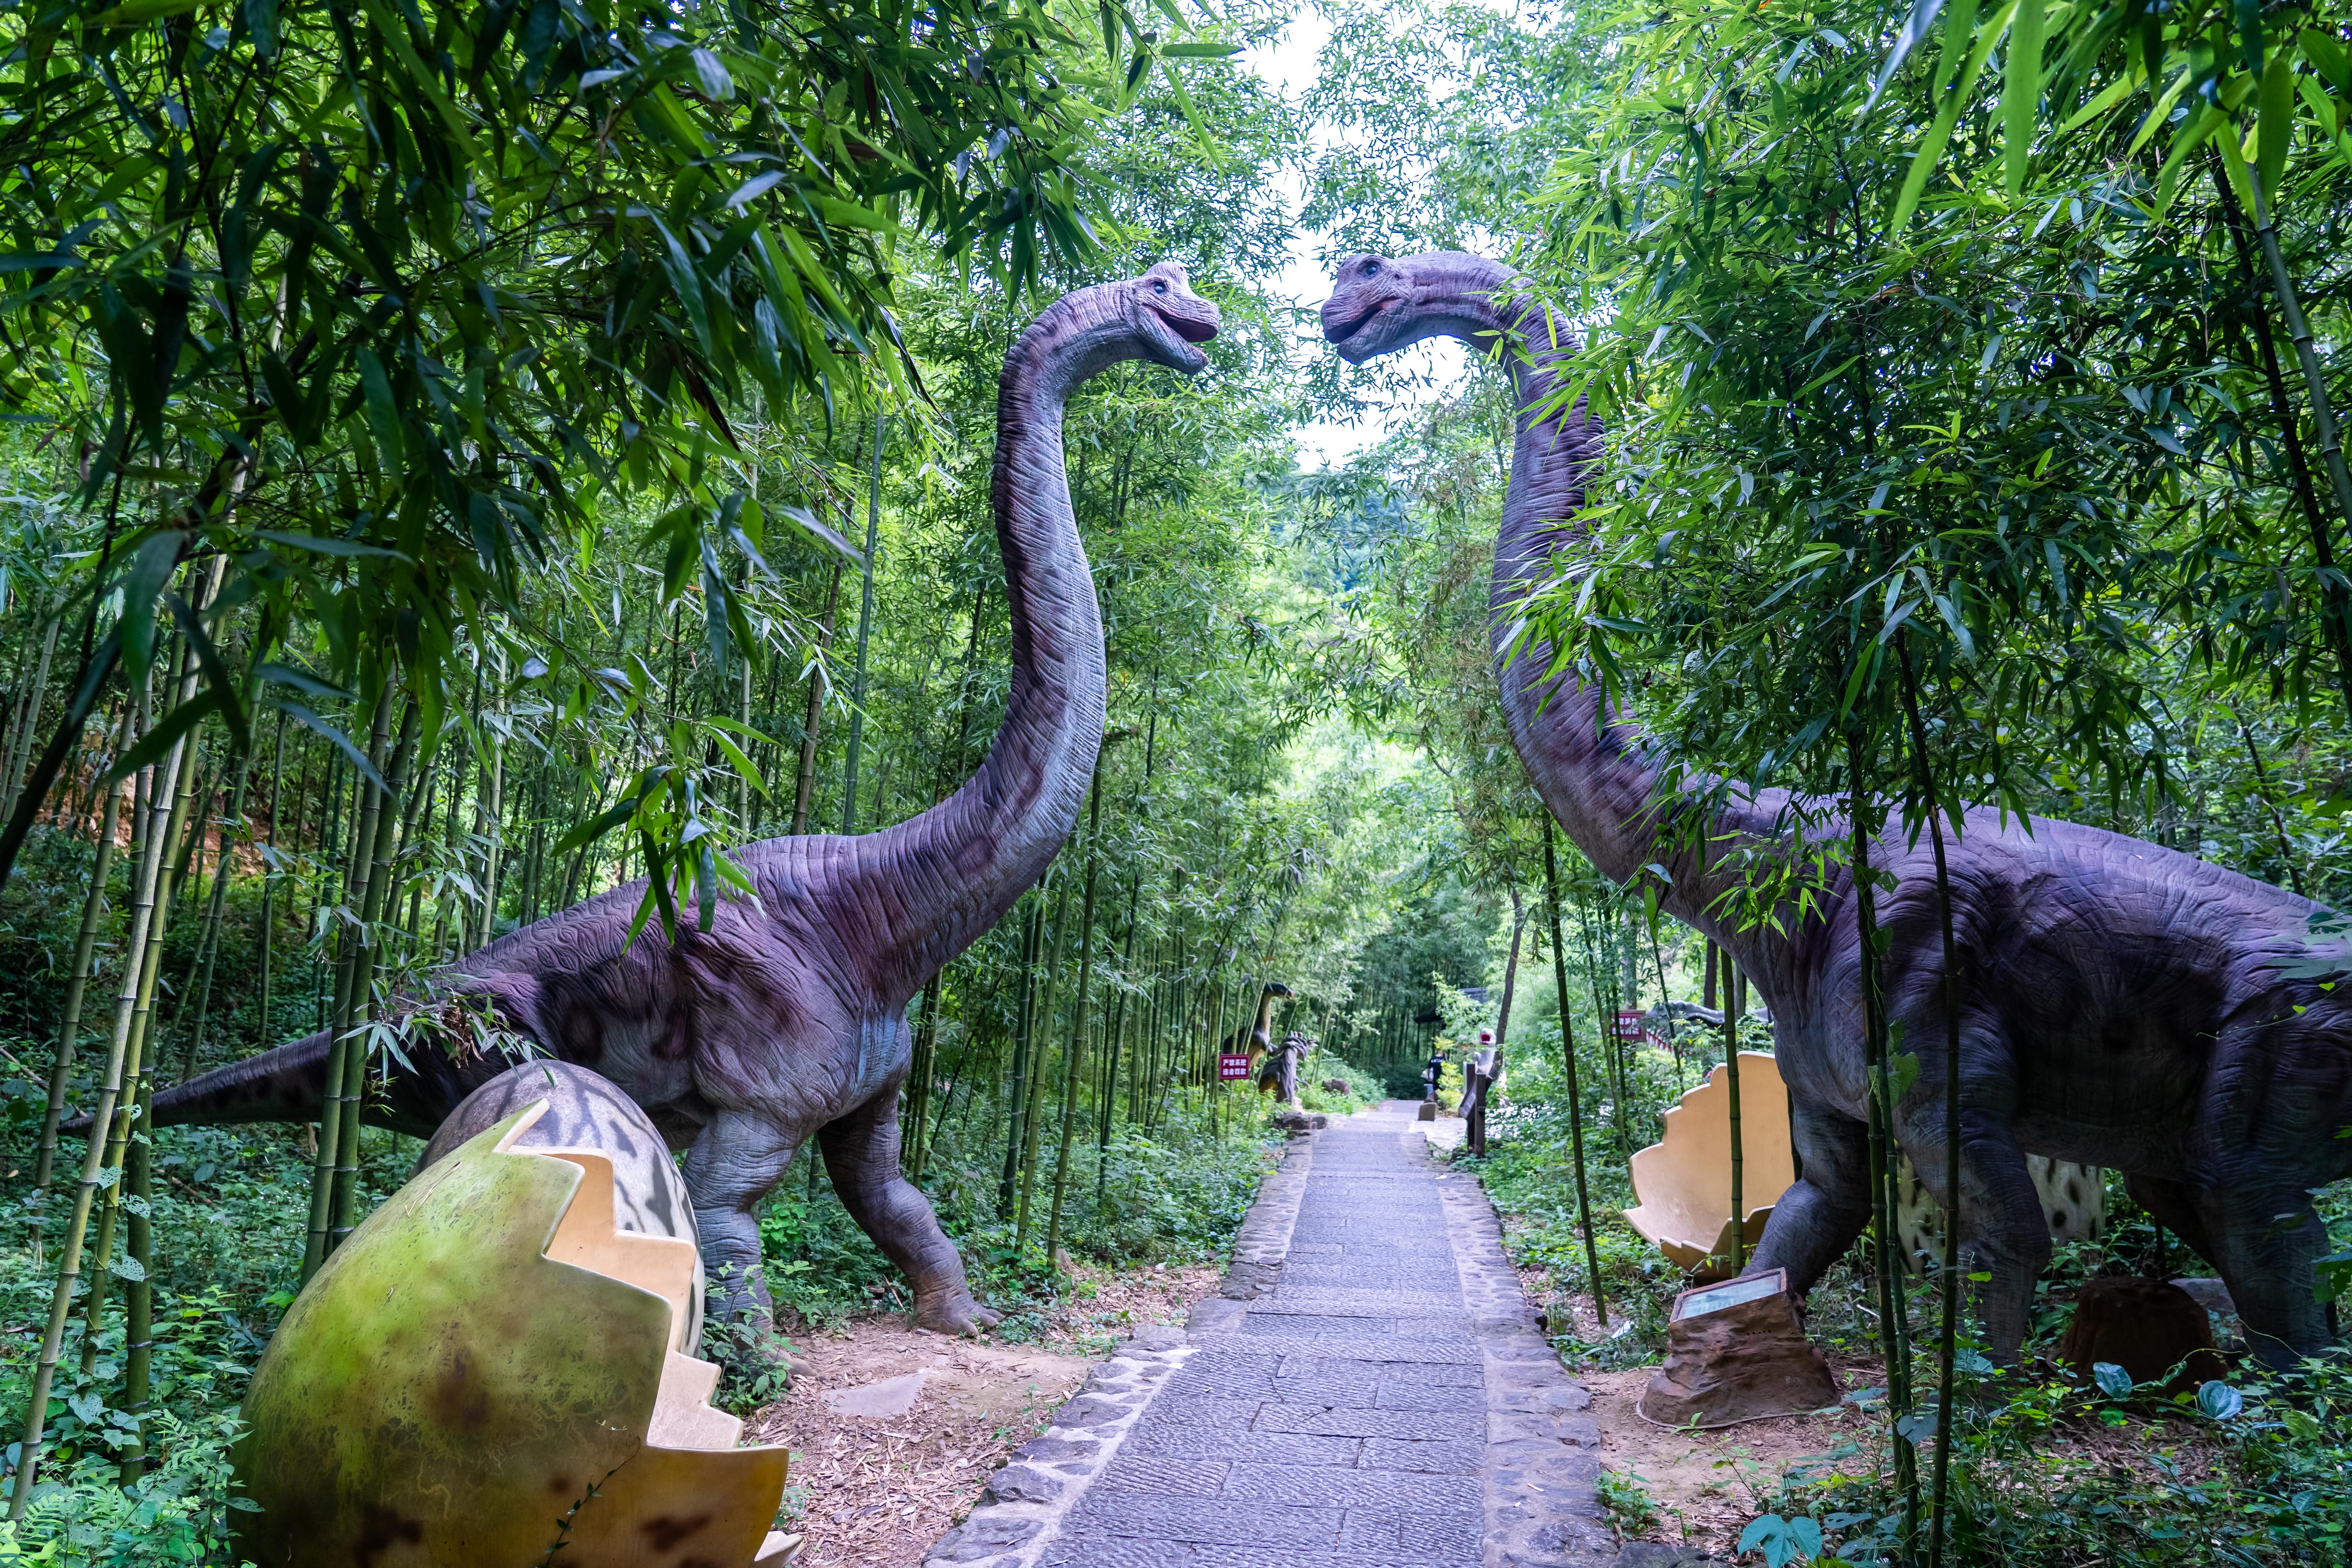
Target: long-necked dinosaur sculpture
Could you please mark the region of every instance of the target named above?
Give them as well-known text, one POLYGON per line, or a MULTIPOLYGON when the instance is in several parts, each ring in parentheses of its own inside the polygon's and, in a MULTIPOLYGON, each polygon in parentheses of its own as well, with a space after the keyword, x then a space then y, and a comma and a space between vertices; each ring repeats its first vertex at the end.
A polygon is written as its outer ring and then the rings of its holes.
MULTIPOLYGON (((913 1283, 919 1326, 961 1332, 996 1321, 971 1299, 962 1264, 923 1195, 900 1176, 898 1095, 911 1058, 904 1008, 927 980, 990 928, 1043 873, 1073 826, 1102 741, 1107 662, 1097 598, 1069 500, 1062 441, 1064 404, 1077 384, 1118 362, 1141 359, 1190 374, 1203 369, 1219 311, 1191 290, 1181 268, 1164 262, 1139 278, 1076 290, 1046 309, 1011 349, 1001 377, 992 495, 1006 574, 1013 667, 1005 718, 974 778, 930 811, 876 834, 771 838, 740 852, 761 900, 721 900, 709 931, 625 939, 644 883, 627 884, 507 936, 441 973, 437 989, 488 999, 506 1025, 553 1056, 594 1068, 646 1107, 674 1148, 683 1148, 703 1255, 727 1317, 769 1322, 755 1209, 808 1136, 817 1136, 836 1191, 856 1220, 913 1283)), ((327 1040, 323 1032, 205 1075, 155 1097, 157 1123, 311 1120, 320 1114, 327 1040)), ((422 1137, 504 1060, 457 1067, 426 1051, 370 1096, 369 1119, 422 1137)))
MULTIPOLYGON (((2320 905, 2219 867, 2110 832, 2044 818, 2027 827, 1971 811, 1948 847, 1963 973, 1961 1226, 1969 1270, 1990 1275, 1979 1298, 1991 1347, 2004 1361, 2017 1354, 2050 1242, 2025 1161, 2029 1152, 2120 1169, 2135 1199, 2221 1270, 2258 1351, 2273 1363, 2322 1350, 2333 1338, 2314 1290, 2315 1261, 2328 1247, 2309 1192, 2352 1172, 2352 992, 2320 971, 2312 924, 2320 905)), ((1730 928, 1714 906, 1734 874, 1719 852, 1727 837, 1771 844, 1786 837, 1785 795, 1735 790, 1714 804, 1705 834, 1658 832, 1665 814, 1696 807, 1662 791, 1660 763, 1637 728, 1570 674, 1548 681, 1549 645, 1520 646, 1521 599, 1582 536, 1570 523, 1601 458, 1601 431, 1582 406, 1546 413, 1572 337, 1502 265, 1460 252, 1347 258, 1321 313, 1326 337, 1353 363, 1439 335, 1509 358, 1520 412, 1489 605, 1502 700, 1514 742, 1543 801, 1601 872, 1623 884, 1663 858, 1665 908, 1728 948, 1769 1004, 1804 1173, 1777 1205, 1753 1259, 1809 1289, 1863 1228, 1869 1215, 1859 942, 1846 879, 1832 878, 1822 916, 1780 931, 1730 928)), ((1895 1133, 1941 1202, 1945 1197, 1942 952, 1930 845, 1889 833, 1872 854, 1897 880, 1877 910, 1892 939, 1883 969, 1890 1007, 1925 1069, 1898 1110, 1895 1133)))

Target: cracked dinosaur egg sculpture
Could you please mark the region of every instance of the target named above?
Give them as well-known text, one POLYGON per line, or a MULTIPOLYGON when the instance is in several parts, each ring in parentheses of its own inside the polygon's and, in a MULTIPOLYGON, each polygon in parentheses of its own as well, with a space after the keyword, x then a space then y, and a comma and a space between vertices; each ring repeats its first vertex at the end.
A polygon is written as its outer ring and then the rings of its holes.
POLYGON ((570 1568, 775 1568, 796 1542, 772 1531, 787 1470, 782 1447, 737 1447, 741 1423, 708 1404, 719 1369, 677 1349, 696 1277, 692 1243, 615 1228, 613 1163, 599 1150, 514 1146, 549 1108, 542 1100, 500 1121, 423 1170, 354 1230, 295 1300, 258 1364, 242 1412, 249 1428, 235 1453, 238 1479, 258 1511, 238 1514, 242 1553, 260 1568, 456 1568, 559 1562, 570 1568))

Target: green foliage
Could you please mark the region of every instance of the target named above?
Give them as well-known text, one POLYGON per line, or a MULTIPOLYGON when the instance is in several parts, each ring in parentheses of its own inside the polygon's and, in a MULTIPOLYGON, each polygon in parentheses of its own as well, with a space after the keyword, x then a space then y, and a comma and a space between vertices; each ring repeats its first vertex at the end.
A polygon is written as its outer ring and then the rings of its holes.
MULTIPOLYGON (((1964 1399, 1956 1406, 1951 1550, 1958 1562, 2000 1561, 2033 1568, 2098 1562, 2152 1568, 2217 1563, 2342 1564, 2352 1512, 2352 1382, 2337 1361, 2313 1361, 2293 1373, 2207 1384, 2193 1393, 2132 1396, 2126 1375, 2121 1402, 2093 1411, 2071 1384, 1998 1378, 1980 1356, 1962 1360, 1964 1399), (2136 1451, 2141 1463, 2125 1468, 2100 1463, 2061 1436, 2093 1414, 2136 1451)), ((1787 1525, 1825 1527, 1842 1560, 1885 1560, 1895 1522, 1894 1500, 1867 1458, 1849 1447, 1794 1470, 1776 1506, 1790 1515, 1787 1525)))
MULTIPOLYGON (((1071 1252, 1113 1266, 1222 1262, 1269 1165, 1266 1147, 1252 1137, 1221 1137, 1208 1123, 1184 1118, 1151 1139, 1125 1131, 1110 1145, 1098 1205, 1092 1150, 1072 1178, 1073 1199, 1063 1236, 1071 1252)), ((826 1181, 820 1179, 811 1197, 805 1156, 768 1198, 759 1221, 767 1278, 780 1311, 819 1330, 857 1312, 908 1310, 912 1303, 904 1279, 849 1217, 826 1181)), ((995 1213, 990 1163, 1002 1151, 984 1142, 970 1148, 952 1145, 937 1152, 927 1191, 983 1298, 1008 1315, 1012 1338, 1034 1337, 1038 1316, 1062 1294, 1059 1275, 1012 1254, 1013 1226, 995 1213)), ((1049 1126, 1043 1142, 1051 1148, 1058 1132, 1049 1126)))
MULTIPOLYGON (((147 1418, 147 1450, 159 1464, 129 1490, 120 1488, 118 1448, 135 1424, 124 1403, 124 1329, 111 1310, 89 1349, 91 1370, 82 1373, 83 1321, 77 1303, 50 1405, 40 1480, 11 1546, 30 1562, 146 1568, 202 1563, 234 1568, 236 1558, 220 1555, 234 1500, 226 1457, 250 1370, 297 1284, 310 1172, 298 1130, 273 1127, 169 1128, 155 1132, 152 1407, 147 1418)), ((29 1081, 0 1084, 0 1169, 15 1173, 0 1189, 0 1209, 21 1226, 42 1209, 26 1195, 42 1100, 29 1081)), ((61 1205, 50 1202, 50 1263, 37 1266, 21 1242, 0 1249, 0 1302, 13 1322, 39 1322, 47 1303, 61 1205)), ((418 1150, 414 1141, 371 1130, 362 1142, 363 1204, 370 1205, 404 1181, 418 1150)), ((38 1339, 12 1335, 0 1348, 0 1405, 21 1412, 30 1385, 38 1339)), ((83 1279, 100 1278, 118 1304, 130 1266, 119 1238, 112 1260, 86 1259, 83 1279)), ((20 1057, 31 1044, 16 1039, 6 1048, 20 1057)))
POLYGON ((0 1566, 43 1564, 54 1568, 187 1568, 199 1564, 233 1568, 241 1561, 231 1543, 231 1512, 254 1506, 237 1494, 227 1455, 239 1426, 233 1415, 217 1415, 192 1423, 165 1411, 153 1420, 150 1448, 162 1456, 156 1465, 129 1488, 121 1487, 115 1463, 102 1453, 87 1454, 64 1472, 50 1470, 37 1486, 26 1519, 0 1521, 0 1566))
POLYGON ((1594 1477, 1594 1494, 1612 1529, 1622 1538, 1637 1538, 1647 1534, 1659 1520, 1659 1510, 1648 1494, 1639 1476, 1603 1468, 1594 1477))
MULTIPOLYGON (((462 646, 524 605, 526 579, 596 540, 615 504, 646 499, 666 600, 693 589, 712 658, 761 658, 767 639, 743 591, 789 538, 847 547, 792 497, 760 501, 739 419, 826 432, 845 402, 919 395, 891 295, 899 241, 921 237, 1013 292, 1097 253, 1082 168, 1104 120, 1128 105, 1158 67, 1158 36, 1110 4, 1085 42, 1045 13, 951 5, 923 15, 745 1, 694 12, 507 1, 485 5, 183 5, 111 9, 89 25, 66 2, 13 8, 0 144, 14 177, 0 205, 0 308, 15 331, 0 399, 87 455, 71 484, 76 507, 104 511, 104 547, 59 580, 59 597, 89 605, 120 591, 120 626, 83 663, 94 684, 117 659, 139 678, 175 620, 204 644, 205 693, 180 722, 217 716, 244 746, 257 701, 339 734, 316 710, 339 689, 406 685, 436 737, 462 646), (170 586, 182 562, 217 557, 234 564, 223 597, 197 619, 170 586), (213 653, 234 614, 257 621, 238 671, 213 653), (309 638, 278 646, 298 625, 320 636, 325 679, 301 669, 309 638)), ((590 706, 632 674, 559 638, 532 652, 557 705, 590 706)), ((639 833, 681 853, 708 831, 689 795, 635 813, 639 833)), ((704 768, 709 741, 695 727, 672 771, 704 768)), ((716 876, 707 847, 684 858, 707 889, 716 876)))
POLYGON ((1323 1052, 1307 1058, 1299 1088, 1301 1103, 1309 1111, 1341 1115, 1370 1108, 1391 1097, 1381 1080, 1346 1061, 1323 1052), (1326 1080, 1343 1082, 1346 1087, 1337 1092, 1325 1088, 1326 1080))

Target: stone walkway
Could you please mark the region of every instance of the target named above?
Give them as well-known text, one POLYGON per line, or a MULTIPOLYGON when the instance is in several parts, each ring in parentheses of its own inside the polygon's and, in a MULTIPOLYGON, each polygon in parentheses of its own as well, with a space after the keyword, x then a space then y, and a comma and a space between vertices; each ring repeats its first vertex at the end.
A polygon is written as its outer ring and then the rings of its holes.
POLYGON ((1584 1414, 1591 1395, 1559 1366, 1503 1251, 1494 1210, 1471 1177, 1451 1175, 1431 1159, 1409 1102, 1390 1102, 1294 1142, 1245 1222, 1223 1292, 1195 1309, 1185 1331, 1147 1331, 1111 1362, 996 1479, 982 1506, 927 1561, 968 1568, 1600 1568, 1617 1555, 1592 1500, 1599 1430, 1584 1414))

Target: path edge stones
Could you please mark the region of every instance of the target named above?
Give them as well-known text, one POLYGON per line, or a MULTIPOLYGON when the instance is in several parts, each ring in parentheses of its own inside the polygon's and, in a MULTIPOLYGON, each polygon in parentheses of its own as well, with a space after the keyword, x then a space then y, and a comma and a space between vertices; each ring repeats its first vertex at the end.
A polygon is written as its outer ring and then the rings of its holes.
POLYGON ((1107 1466, 1168 1378, 1194 1352, 1189 1332, 1236 1328, 1246 1310, 1244 1303, 1272 1291, 1287 1254, 1311 1167, 1313 1137, 1293 1136, 1276 1169, 1266 1174, 1235 1237, 1231 1264, 1218 1292, 1196 1303, 1184 1329, 1147 1325, 1091 1374, 1046 1430, 1014 1451, 965 1519, 939 1542, 923 1560, 925 1568, 1032 1568, 1087 1487, 1107 1466))
MULTIPOLYGON (((1444 1172, 1436 1183, 1472 1328, 1482 1352, 1488 1431, 1482 1473, 1486 1504, 1485 1568, 1607 1568, 1617 1560, 1618 1545, 1601 1516, 1595 1491, 1601 1433, 1589 1413, 1591 1394, 1560 1363, 1558 1353, 1537 1326, 1537 1316, 1504 1247, 1501 1224, 1491 1200, 1473 1175, 1444 1172)), ((1405 1136, 1436 1159, 1417 1124, 1405 1136)))

